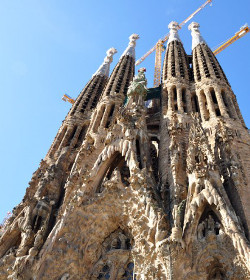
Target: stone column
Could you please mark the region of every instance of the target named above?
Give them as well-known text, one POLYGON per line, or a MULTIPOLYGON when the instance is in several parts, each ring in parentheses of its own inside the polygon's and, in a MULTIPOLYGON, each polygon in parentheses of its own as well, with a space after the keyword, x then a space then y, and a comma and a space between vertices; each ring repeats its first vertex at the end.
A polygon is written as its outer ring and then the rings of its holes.
POLYGON ((69 138, 70 137, 73 130, 73 126, 68 126, 67 130, 59 147, 58 150, 60 150, 65 147, 66 144, 69 138))
POLYGON ((53 155, 58 148, 65 134, 66 134, 67 128, 65 125, 61 130, 56 137, 56 138, 53 144, 48 153, 48 156, 53 156, 53 155))
MULTIPOLYGON (((228 91, 227 99, 229 107, 229 109, 231 112, 231 113, 235 119, 239 119, 237 114, 236 109, 232 100, 231 93, 231 92, 229 93, 228 91)), ((226 91, 225 94, 227 94, 226 91)))
POLYGON ((106 104, 105 110, 103 114, 102 119, 100 125, 101 127, 105 127, 107 122, 110 111, 113 104, 108 104, 107 106, 106 104))
POLYGON ((168 112, 171 112, 172 114, 173 110, 173 88, 168 88, 168 112))
POLYGON ((210 117, 216 117, 216 114, 213 101, 210 93, 209 89, 205 89, 204 91, 206 98, 208 106, 209 114, 210 112, 210 117))
POLYGON ((178 111, 182 113, 184 112, 182 98, 182 88, 180 87, 176 87, 177 95, 177 99, 178 111))
POLYGON ((96 116, 93 123, 92 130, 94 132, 96 132, 98 129, 98 125, 99 127, 104 111, 104 106, 106 105, 102 104, 98 110, 96 114, 96 116))
POLYGON ((191 91, 188 89, 186 89, 186 101, 187 105, 186 103, 187 108, 187 112, 189 113, 192 112, 192 108, 191 95, 191 91))
POLYGON ((218 87, 214 87, 215 94, 217 99, 219 108, 222 116, 228 118, 229 116, 227 112, 227 109, 222 98, 220 90, 218 87))
POLYGON ((70 144, 71 147, 74 147, 76 144, 78 140, 78 138, 80 134, 82 127, 83 126, 78 126, 75 132, 74 138, 72 138, 72 140, 70 144))
POLYGON ((209 119, 206 116, 207 112, 206 111, 207 109, 205 107, 205 101, 202 95, 201 91, 197 91, 196 94, 198 98, 199 108, 200 106, 200 112, 202 120, 203 121, 205 121, 209 119))

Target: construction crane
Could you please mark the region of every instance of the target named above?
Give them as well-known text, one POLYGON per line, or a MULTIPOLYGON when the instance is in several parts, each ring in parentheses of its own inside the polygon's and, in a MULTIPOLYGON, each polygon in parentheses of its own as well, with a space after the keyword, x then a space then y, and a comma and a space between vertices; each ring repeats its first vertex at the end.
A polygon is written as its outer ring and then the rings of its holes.
MULTIPOLYGON (((158 87, 160 85, 161 75, 161 63, 162 53, 164 50, 163 45, 164 47, 164 43, 168 40, 169 36, 169 34, 167 34, 163 39, 159 39, 155 46, 153 47, 144 55, 138 60, 137 60, 135 65, 139 65, 142 62, 154 51, 156 51, 155 58, 155 63, 154 82, 154 87, 158 87)), ((179 25, 181 29, 183 26, 199 12, 207 5, 212 2, 212 0, 208 0, 202 5, 194 12, 187 18, 182 22, 179 25)))
POLYGON ((247 24, 245 24, 245 25, 241 27, 239 31, 235 33, 236 34, 225 42, 220 45, 215 51, 212 52, 216 55, 222 51, 234 42, 239 39, 246 35, 250 30, 247 24))
POLYGON ((68 102, 72 104, 75 102, 75 99, 71 98, 69 95, 65 94, 64 94, 62 98, 63 101, 68 102))

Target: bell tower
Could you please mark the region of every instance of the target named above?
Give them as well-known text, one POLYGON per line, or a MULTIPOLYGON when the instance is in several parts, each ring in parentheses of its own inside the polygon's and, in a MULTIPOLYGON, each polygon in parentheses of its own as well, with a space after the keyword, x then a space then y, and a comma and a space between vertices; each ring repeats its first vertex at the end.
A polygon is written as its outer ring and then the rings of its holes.
POLYGON ((176 280, 250 279, 249 227, 250 223, 250 163, 249 134, 242 117, 234 93, 218 61, 200 33, 199 24, 194 22, 189 25, 192 37, 192 55, 186 53, 178 33, 179 27, 177 22, 173 21, 169 23, 170 34, 164 61, 161 87, 147 89, 146 68, 141 68, 135 76, 135 48, 138 35, 133 33, 129 38, 129 42, 109 78, 109 68, 117 49, 110 48, 102 64, 79 95, 62 124, 48 153, 32 177, 23 200, 14 210, 0 237, 0 280, 80 280, 84 279, 137 280, 176 280), (147 109, 145 101, 152 100, 153 107, 147 109))

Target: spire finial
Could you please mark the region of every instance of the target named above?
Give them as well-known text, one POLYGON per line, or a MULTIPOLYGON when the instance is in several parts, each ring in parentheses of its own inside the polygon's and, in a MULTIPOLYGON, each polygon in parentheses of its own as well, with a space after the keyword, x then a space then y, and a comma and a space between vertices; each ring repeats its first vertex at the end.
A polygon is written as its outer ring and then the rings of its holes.
POLYGON ((173 41, 175 40, 180 41, 181 41, 179 37, 178 31, 180 28, 179 24, 177 22, 173 21, 171 21, 168 26, 169 30, 170 28, 170 33, 168 41, 167 45, 168 44, 173 41))
POLYGON ((100 75, 107 76, 108 78, 109 74, 110 64, 111 64, 113 60, 113 55, 118 52, 117 51, 114 47, 110 48, 106 53, 108 55, 104 58, 104 62, 102 64, 98 69, 93 75, 93 76, 98 75, 100 75))
POLYGON ((203 38, 200 34, 200 30, 199 29, 200 25, 198 23, 194 22, 192 22, 188 27, 189 30, 191 30, 192 42, 192 51, 197 45, 202 44, 206 44, 205 40, 203 38))
POLYGON ((137 34, 132 34, 129 38, 130 42, 129 40, 129 44, 128 46, 124 52, 121 57, 125 56, 126 55, 133 56, 131 57, 135 58, 135 52, 136 40, 139 39, 139 35, 137 34))

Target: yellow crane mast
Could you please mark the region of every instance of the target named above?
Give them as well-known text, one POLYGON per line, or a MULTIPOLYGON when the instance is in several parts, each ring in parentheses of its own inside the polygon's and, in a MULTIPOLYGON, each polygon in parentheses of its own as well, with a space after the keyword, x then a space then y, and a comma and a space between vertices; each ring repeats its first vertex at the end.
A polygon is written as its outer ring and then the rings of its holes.
POLYGON ((246 23, 245 25, 241 27, 239 31, 235 33, 235 35, 229 39, 224 43, 223 43, 214 51, 212 52, 216 55, 222 51, 234 42, 239 39, 246 35, 249 31, 250 31, 248 26, 246 23))
MULTIPOLYGON (((160 85, 161 73, 161 60, 163 48, 164 43, 168 40, 169 36, 169 34, 166 34, 163 39, 159 39, 155 46, 153 47, 144 55, 138 60, 137 60, 135 65, 139 65, 142 62, 154 51, 156 51, 155 58, 155 63, 154 82, 154 87, 156 87, 160 85)), ((199 12, 207 5, 212 2, 212 0, 208 0, 202 5, 194 12, 187 18, 182 22, 179 24, 180 28, 183 26, 199 12)))

